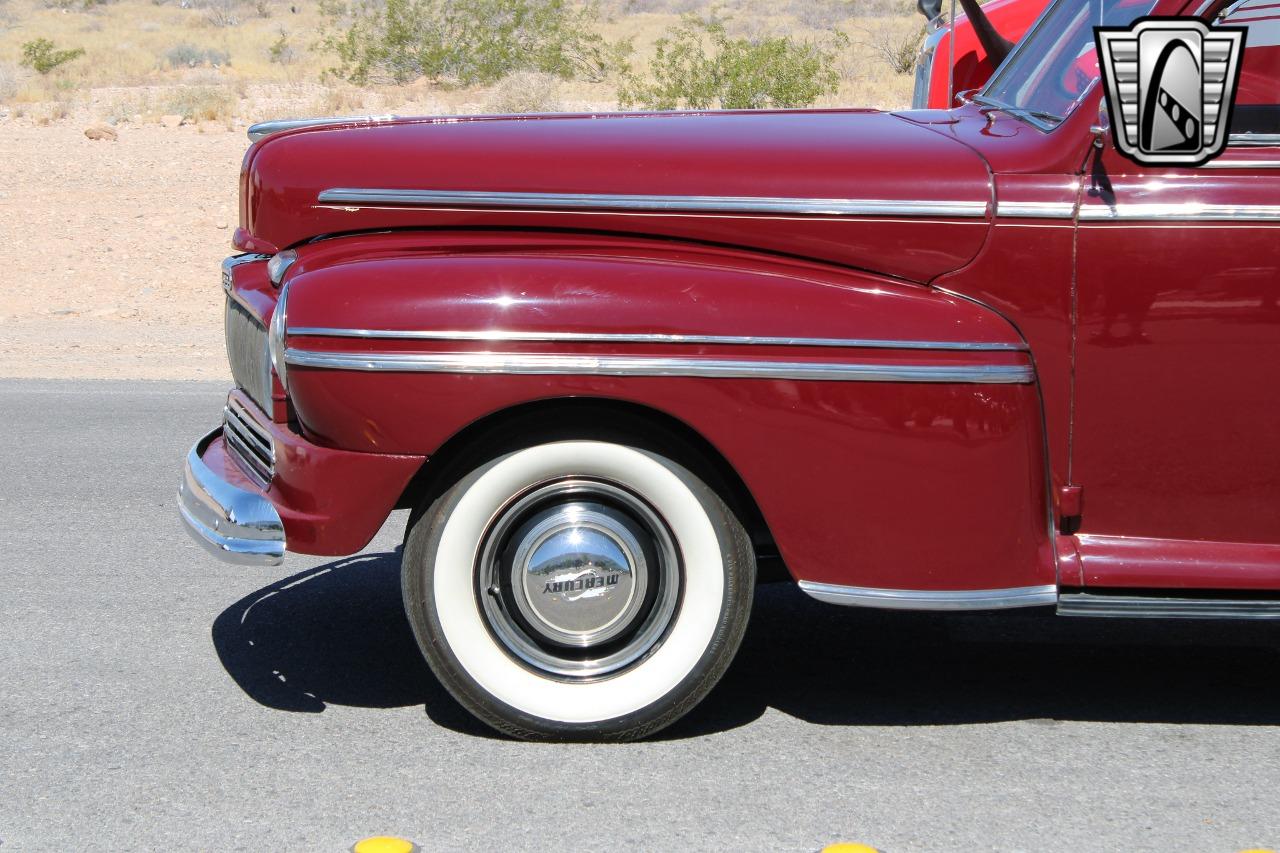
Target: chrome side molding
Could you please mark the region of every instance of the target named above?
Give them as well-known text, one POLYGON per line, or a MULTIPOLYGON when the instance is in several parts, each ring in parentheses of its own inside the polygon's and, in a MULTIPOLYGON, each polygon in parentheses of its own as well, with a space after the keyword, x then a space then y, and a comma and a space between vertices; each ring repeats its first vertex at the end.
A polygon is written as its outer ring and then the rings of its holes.
POLYGON ((1219 158, 1206 163, 1198 168, 1217 169, 1235 169, 1239 170, 1254 169, 1269 169, 1280 168, 1280 160, 1240 160, 1228 158, 1219 158))
POLYGON ((247 131, 248 138, 253 142, 272 134, 294 129, 330 125, 352 125, 361 126, 378 124, 393 121, 400 117, 393 115, 366 115, 358 116, 273 120, 256 123, 250 126, 247 131))
POLYGON ((1069 220, 1074 218, 1076 207, 1075 202, 1032 202, 1000 201, 997 205, 997 216, 1001 218, 1019 218, 1062 219, 1069 220))
POLYGON ((1081 592, 1060 595, 1057 611, 1058 615, 1107 618, 1142 618, 1264 620, 1280 619, 1280 600, 1117 595, 1081 592))
POLYGON ((1280 147, 1280 134, 1242 133, 1229 135, 1228 145, 1232 147, 1280 147))
POLYGON ((772 214, 814 216, 851 216, 965 218, 986 218, 989 202, 917 200, 661 195, 421 190, 342 187, 322 190, 317 197, 321 205, 348 206, 383 206, 474 209, 593 210, 610 212, 621 211, 656 213, 727 214, 772 214))
POLYGON ((945 351, 1027 351, 1027 344, 1020 342, 977 342, 787 337, 665 334, 633 334, 554 332, 525 332, 505 330, 466 331, 460 330, 381 330, 323 327, 291 327, 288 333, 293 336, 352 338, 378 340, 479 341, 488 342, 560 342, 594 344, 645 344, 746 345, 787 347, 850 348, 945 351))
POLYGON ((1280 205, 1229 205, 1190 203, 1120 203, 1114 206, 1093 204, 1081 206, 1079 218, 1084 221, 1149 220, 1186 222, 1209 221, 1280 221, 1280 205))
POLYGON ((1053 605, 1058 601, 1057 586, 1052 584, 1039 586, 993 589, 948 591, 927 591, 856 587, 800 581, 799 586, 805 593, 818 600, 838 605, 901 610, 956 611, 1005 609, 1053 605))
POLYGON ((483 352, 471 353, 429 353, 419 354, 311 351, 289 348, 284 357, 290 366, 376 372, 415 372, 462 374, 583 375, 822 381, 999 384, 1026 384, 1034 382, 1034 369, 1028 365, 979 364, 910 365, 749 360, 708 358, 562 355, 483 352))

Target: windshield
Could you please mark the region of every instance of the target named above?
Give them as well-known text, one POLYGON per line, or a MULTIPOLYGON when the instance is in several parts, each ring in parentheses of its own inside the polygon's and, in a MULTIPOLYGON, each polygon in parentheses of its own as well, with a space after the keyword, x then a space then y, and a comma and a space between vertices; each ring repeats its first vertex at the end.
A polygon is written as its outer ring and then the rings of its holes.
POLYGON ((1099 75, 1093 26, 1123 26, 1151 12, 1156 0, 1057 0, 1030 31, 976 99, 980 103, 1004 108, 1013 114, 1034 120, 1037 124, 1053 126, 1062 121, 1075 107, 1099 75))

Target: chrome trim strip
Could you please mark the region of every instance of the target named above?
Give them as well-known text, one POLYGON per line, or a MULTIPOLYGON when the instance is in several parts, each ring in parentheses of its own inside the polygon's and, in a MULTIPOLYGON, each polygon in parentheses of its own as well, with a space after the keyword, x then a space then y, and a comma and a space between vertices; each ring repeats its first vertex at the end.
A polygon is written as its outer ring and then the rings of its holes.
POLYGON ((1057 611, 1059 615, 1107 618, 1239 619, 1258 620, 1280 620, 1280 600, 1235 599, 1206 599, 1140 596, 1102 595, 1086 593, 1071 593, 1060 596, 1057 611))
POLYGON ((330 188, 319 193, 318 202, 323 205, 350 206, 390 205, 412 207, 479 208, 520 208, 691 213, 784 214, 802 215, 967 218, 985 218, 990 207, 987 202, 913 200, 905 201, 866 199, 598 194, 576 193, 496 192, 359 188, 330 188))
POLYGON ((1280 205, 1221 205, 1194 203, 1121 203, 1114 207, 1094 204, 1082 206, 1079 219, 1086 221, 1148 220, 1181 221, 1280 221, 1280 205))
POLYGON ((178 490, 178 509, 188 531, 195 541, 220 560, 243 565, 276 566, 282 564, 286 546, 285 530, 279 515, 273 506, 264 496, 232 485, 215 474, 201 459, 210 443, 223 432, 219 427, 201 438, 189 451, 178 490))
POLYGON ((294 129, 330 125, 352 124, 361 126, 378 124, 396 120, 399 116, 391 115, 366 115, 362 116, 328 117, 297 119, 273 120, 256 123, 248 127, 247 134, 250 141, 255 142, 269 135, 294 129))
POLYGON ((1057 587, 1053 584, 1014 588, 952 591, 932 591, 867 588, 800 581, 799 586, 805 593, 818 600, 837 605, 907 610, 941 610, 946 611, 1003 609, 1051 605, 1058 601, 1057 587))
POLYGON ((1280 160, 1246 160, 1216 159, 1204 164, 1199 168, 1218 169, 1249 169, 1258 168, 1263 169, 1280 168, 1280 160))
POLYGON ((956 351, 1026 351, 1026 344, 1019 342, 962 342, 786 337, 665 334, 636 334, 549 332, 524 332, 505 330, 470 331, 456 330, 380 330, 321 327, 291 327, 287 331, 292 338, 298 336, 398 340, 513 342, 566 342, 596 344, 672 344, 863 348, 907 350, 956 351))
POLYGON ((470 374, 647 376, 652 377, 764 379, 831 381, 1001 384, 1026 384, 1035 381, 1032 367, 1021 365, 892 365, 665 357, 559 355, 479 352, 475 353, 416 354, 305 351, 289 348, 285 355, 287 364, 304 367, 378 372, 383 371, 470 374))
POLYGON ((1280 134, 1264 134, 1243 133, 1239 134, 1231 134, 1228 139, 1228 147, 1269 147, 1280 146, 1280 134))
POLYGON ((1076 206, 1074 202, 1029 202, 999 201, 997 207, 997 216, 1007 218, 1073 219, 1075 214, 1076 206))

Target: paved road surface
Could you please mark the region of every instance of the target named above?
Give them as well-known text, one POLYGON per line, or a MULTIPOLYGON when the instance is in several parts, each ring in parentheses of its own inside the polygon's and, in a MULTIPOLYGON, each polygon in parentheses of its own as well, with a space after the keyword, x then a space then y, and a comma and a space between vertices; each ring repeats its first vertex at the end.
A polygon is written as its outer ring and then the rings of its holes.
POLYGON ((173 503, 181 459, 192 441, 219 418, 223 388, 202 383, 0 383, 0 850, 156 850, 341 851, 365 836, 387 833, 412 838, 425 849, 674 850, 815 850, 835 840, 860 840, 890 851, 1231 851, 1280 843, 1280 626, 1071 621, 1038 615, 920 616, 846 610, 810 601, 784 585, 762 588, 744 648, 723 684, 702 707, 656 742, 606 746, 529 745, 501 739, 474 725, 442 691, 416 653, 399 602, 396 553, 405 518, 399 513, 361 556, 341 561, 292 556, 278 569, 234 568, 209 559, 181 532, 173 503))

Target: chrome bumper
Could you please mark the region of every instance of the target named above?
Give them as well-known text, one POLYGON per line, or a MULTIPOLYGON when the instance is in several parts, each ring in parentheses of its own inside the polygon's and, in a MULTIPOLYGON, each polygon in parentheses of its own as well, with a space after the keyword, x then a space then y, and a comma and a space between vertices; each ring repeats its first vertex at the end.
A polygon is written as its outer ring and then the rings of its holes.
POLYGON ((201 459, 208 445, 223 432, 219 427, 199 440, 188 453, 183 476, 178 489, 178 507, 187 529, 193 538, 213 555, 225 561, 243 565, 277 566, 282 563, 285 551, 285 532, 280 516, 270 502, 261 495, 235 486, 220 478, 201 459))

